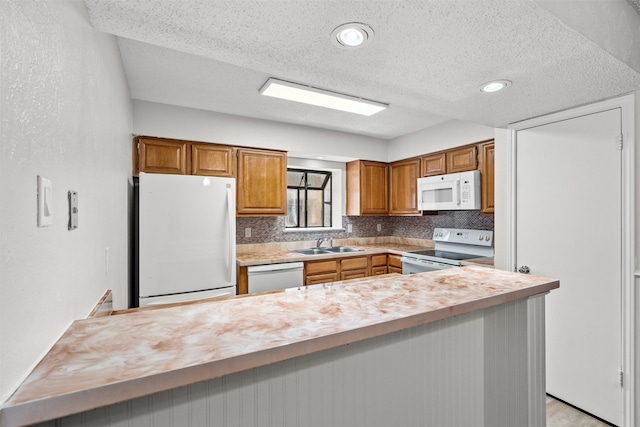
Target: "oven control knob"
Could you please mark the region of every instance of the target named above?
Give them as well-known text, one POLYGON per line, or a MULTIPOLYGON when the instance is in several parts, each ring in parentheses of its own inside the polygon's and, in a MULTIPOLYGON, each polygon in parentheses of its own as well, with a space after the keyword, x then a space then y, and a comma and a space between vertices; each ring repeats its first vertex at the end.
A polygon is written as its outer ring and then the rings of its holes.
POLYGON ((484 237, 486 238, 485 239, 487 242, 490 241, 491 237, 488 235, 484 237))
POLYGON ((484 236, 482 235, 480 235, 479 238, 480 241, 483 241, 484 240, 484 236))
POLYGON ((525 265, 526 266, 521 266, 518 270, 519 273, 525 274, 529 274, 530 272, 530 271, 529 267, 525 265))

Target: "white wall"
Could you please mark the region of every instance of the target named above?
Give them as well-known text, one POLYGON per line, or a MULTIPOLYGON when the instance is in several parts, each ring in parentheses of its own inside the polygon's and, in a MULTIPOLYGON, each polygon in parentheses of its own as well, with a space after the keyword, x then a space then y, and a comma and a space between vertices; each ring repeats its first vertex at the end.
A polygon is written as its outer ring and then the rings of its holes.
POLYGON ((481 125, 474 123, 455 120, 450 120, 433 126, 389 141, 388 150, 388 157, 387 161, 391 162, 397 160, 413 157, 419 155, 438 151, 494 138, 494 128, 481 125))
POLYGON ((94 32, 89 23, 84 2, 75 0, 43 1, 6 0, 0 2, 1 60, 0 84, 1 100, 0 240, 2 255, 0 262, 0 401, 4 401, 66 329, 74 319, 86 317, 106 290, 113 289, 115 308, 126 308, 129 262, 127 229, 129 225, 131 158, 131 101, 115 37, 94 32), (53 181, 53 225, 46 228, 36 227, 36 175, 41 175, 53 181), (67 231, 67 190, 76 190, 79 194, 79 229, 67 231), (110 248, 109 272, 105 272, 105 247, 110 248))
POLYGON ((509 249, 509 243, 507 237, 507 200, 509 176, 507 169, 507 155, 508 133, 507 129, 501 129, 495 128, 495 144, 494 195, 495 206, 494 219, 494 253, 495 251, 494 264, 495 268, 512 271, 512 267, 507 264, 507 257, 509 249))
POLYGON ((276 122, 163 104, 134 100, 133 105, 134 134, 139 135, 163 137, 244 146, 286 150, 294 157, 316 154, 330 155, 328 160, 345 161, 361 158, 369 160, 387 161, 387 144, 385 140, 359 135, 311 127, 276 122))

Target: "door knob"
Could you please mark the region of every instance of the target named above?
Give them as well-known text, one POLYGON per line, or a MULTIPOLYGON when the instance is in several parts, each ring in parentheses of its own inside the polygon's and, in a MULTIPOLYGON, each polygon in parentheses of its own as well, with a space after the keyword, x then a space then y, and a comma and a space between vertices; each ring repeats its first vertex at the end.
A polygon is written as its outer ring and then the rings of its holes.
POLYGON ((530 271, 529 267, 525 265, 526 266, 521 266, 518 270, 519 273, 525 274, 529 274, 530 272, 530 271))

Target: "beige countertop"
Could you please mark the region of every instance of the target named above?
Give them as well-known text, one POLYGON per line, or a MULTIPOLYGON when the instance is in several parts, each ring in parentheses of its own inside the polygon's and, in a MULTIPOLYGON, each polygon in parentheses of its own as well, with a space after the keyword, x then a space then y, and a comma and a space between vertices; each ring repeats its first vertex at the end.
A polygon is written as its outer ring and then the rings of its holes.
MULTIPOLYGON (((256 245, 255 249, 250 251, 238 252, 236 256, 238 266, 248 266, 281 263, 319 260, 339 257, 360 256, 370 255, 382 253, 389 253, 400 254, 407 251, 433 248, 433 243, 425 240, 426 244, 421 245, 402 243, 379 243, 357 244, 341 244, 341 246, 349 246, 354 248, 361 249, 361 251, 345 253, 334 253, 318 255, 303 255, 292 252, 293 247, 289 248, 278 246, 262 246, 256 245)), ((312 248, 314 245, 310 243, 306 245, 294 248, 312 248)))
POLYGON ((297 288, 242 297, 75 321, 0 410, 0 424, 7 427, 44 421, 261 366, 436 321, 549 291, 559 286, 558 280, 473 266, 407 276, 395 275, 379 278, 374 277, 348 282, 297 288))

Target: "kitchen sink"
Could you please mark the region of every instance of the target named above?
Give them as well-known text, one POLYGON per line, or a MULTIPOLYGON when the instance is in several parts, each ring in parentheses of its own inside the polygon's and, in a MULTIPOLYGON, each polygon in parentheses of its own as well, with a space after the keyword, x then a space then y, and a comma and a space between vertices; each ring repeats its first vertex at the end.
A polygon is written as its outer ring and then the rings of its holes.
POLYGON ((304 255, 316 255, 336 253, 340 253, 355 252, 362 251, 362 249, 358 249, 350 247, 342 246, 340 247, 328 247, 318 248, 300 249, 290 250, 293 252, 304 255))
POLYGON ((358 249, 350 247, 342 246, 338 246, 340 247, 336 247, 322 248, 326 251, 334 253, 338 253, 355 252, 362 251, 362 249, 358 249))
POLYGON ((331 253, 324 249, 329 249, 327 248, 320 248, 322 249, 314 248, 310 248, 308 249, 298 249, 290 251, 293 252, 304 255, 314 255, 327 254, 331 253))

